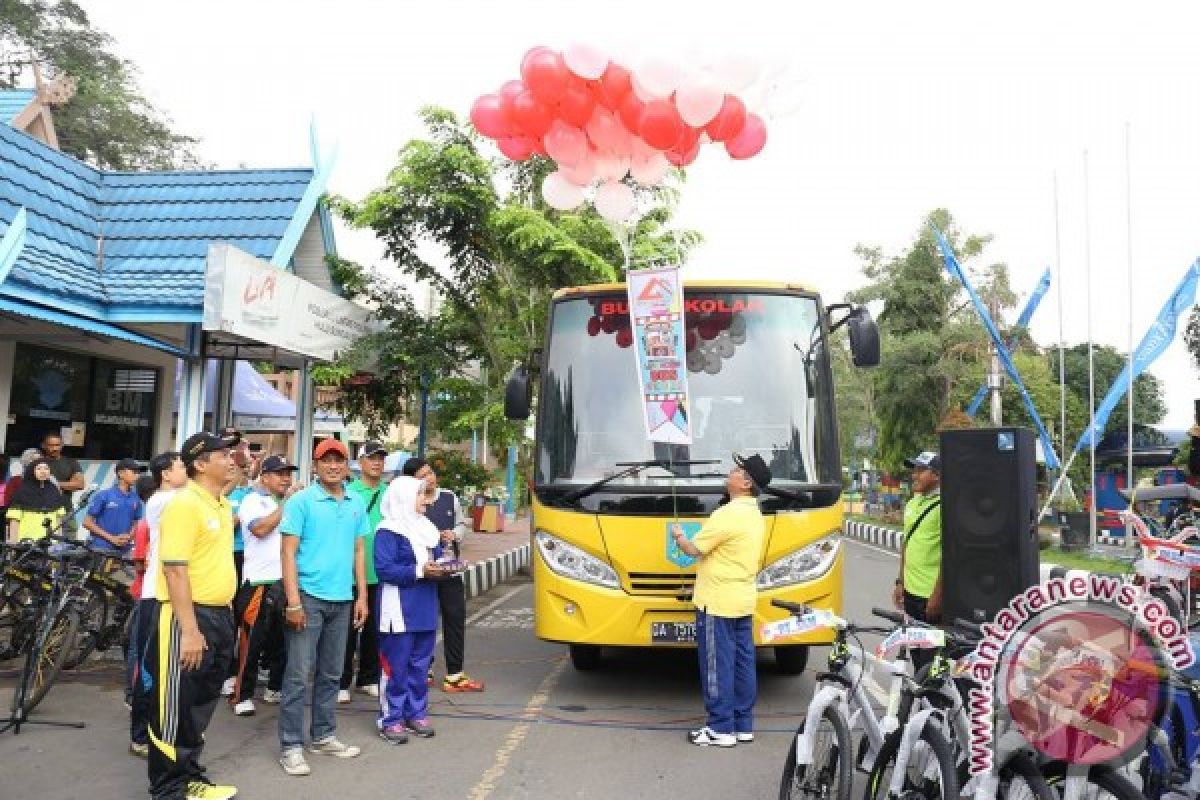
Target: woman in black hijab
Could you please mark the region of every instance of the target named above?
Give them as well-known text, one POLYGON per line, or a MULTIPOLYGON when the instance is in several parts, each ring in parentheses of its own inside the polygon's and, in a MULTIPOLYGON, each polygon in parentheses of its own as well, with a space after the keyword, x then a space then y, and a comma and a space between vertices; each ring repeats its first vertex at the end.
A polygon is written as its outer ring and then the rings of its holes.
POLYGON ((9 541, 43 538, 47 532, 46 519, 50 521, 50 531, 57 528, 66 512, 64 496, 51 476, 49 462, 42 456, 27 465, 21 484, 10 499, 7 513, 9 541))

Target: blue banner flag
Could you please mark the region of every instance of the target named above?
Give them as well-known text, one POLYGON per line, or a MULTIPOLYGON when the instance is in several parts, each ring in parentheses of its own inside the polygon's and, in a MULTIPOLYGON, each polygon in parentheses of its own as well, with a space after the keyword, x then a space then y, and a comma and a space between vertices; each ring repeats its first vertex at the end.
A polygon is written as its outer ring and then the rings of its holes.
MULTIPOLYGON (((1051 285, 1051 272, 1047 266, 1038 283, 1028 300, 1016 323, 1018 327, 1027 328, 1031 319, 1051 285)), ((979 388, 970 403, 966 413, 973 418, 978 412, 988 392, 986 380, 979 388)), ((1015 344, 1015 336, 1007 340, 1007 345, 1010 349, 1015 344)))
POLYGON ((1048 469, 1055 470, 1059 469, 1059 462, 1051 440, 1009 354, 1008 350, 988 312, 958 262, 949 244, 941 232, 935 226, 930 225, 942 254, 946 268, 964 287, 992 341, 1001 364, 1019 392, 1028 413, 1034 424, 1042 444, 1045 464, 1048 469))
POLYGON ((1200 273, 1200 259, 1196 259, 1189 268, 1134 352, 1132 361, 1133 373, 1131 378, 1128 360, 1096 411, 1093 427, 1082 435, 1075 448, 1076 452, 1089 448, 1094 440, 1100 441, 1112 411, 1128 390, 1132 379, 1136 379, 1169 346, 1176 336, 1178 317, 1194 305, 1200 273))

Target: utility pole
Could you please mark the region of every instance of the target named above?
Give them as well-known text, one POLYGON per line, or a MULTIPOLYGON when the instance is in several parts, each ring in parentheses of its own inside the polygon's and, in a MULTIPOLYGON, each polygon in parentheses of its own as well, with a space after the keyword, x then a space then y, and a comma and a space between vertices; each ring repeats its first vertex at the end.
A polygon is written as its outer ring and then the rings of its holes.
MULTIPOLYGON (((1002 395, 1003 379, 998 352, 994 343, 990 347, 991 357, 988 378, 988 385, 990 393, 991 422, 994 427, 1000 427, 1003 423, 1002 395)), ((994 295, 990 302, 991 308, 990 312, 993 320, 998 320, 997 299, 994 295)))

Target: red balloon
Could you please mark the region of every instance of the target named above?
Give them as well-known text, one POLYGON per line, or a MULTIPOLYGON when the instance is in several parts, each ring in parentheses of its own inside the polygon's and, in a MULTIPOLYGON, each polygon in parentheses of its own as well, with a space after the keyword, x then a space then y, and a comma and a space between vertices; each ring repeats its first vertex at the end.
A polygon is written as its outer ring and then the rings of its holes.
POLYGON ((613 111, 618 110, 632 89, 632 80, 630 72, 620 65, 611 62, 597 83, 598 100, 613 111))
POLYGON ((698 336, 696 330, 693 328, 689 328, 686 332, 686 350, 689 352, 696 348, 698 341, 698 336))
POLYGON ((511 127, 519 127, 513 113, 513 105, 516 99, 526 88, 522 82, 518 80, 510 80, 503 84, 497 93, 500 99, 501 108, 509 122, 511 127))
POLYGON ((655 100, 645 106, 642 112, 638 130, 644 142, 659 150, 668 150, 674 147, 680 139, 685 127, 674 106, 668 100, 655 100))
POLYGON ((628 328, 623 328, 617 331, 616 342, 620 348, 627 348, 631 346, 633 342, 633 337, 632 330, 628 328))
POLYGON ((625 128, 631 133, 635 134, 638 132, 644 105, 631 90, 625 97, 618 110, 618 114, 625 128))
POLYGON ((588 335, 593 337, 598 335, 601 331, 601 321, 599 317, 593 316, 587 321, 587 331, 588 335))
POLYGON ((542 103, 551 104, 557 102, 567 89, 571 74, 562 59, 561 55, 551 50, 545 50, 537 52, 531 51, 522 63, 522 78, 525 84, 542 103))
POLYGON ((558 101, 557 109, 559 117, 570 125, 582 129, 590 119, 596 103, 591 93, 584 82, 579 81, 571 83, 558 101))
POLYGON ((721 109, 713 120, 706 126, 705 130, 713 141, 726 141, 738 135, 746 122, 746 109, 744 103, 737 97, 733 95, 726 95, 721 109))
POLYGON ((540 138, 548 131, 553 121, 553 116, 549 108, 539 102, 531 91, 527 89, 520 93, 513 102, 512 107, 513 118, 524 134, 532 138, 540 138))
POLYGON ((665 156, 672 165, 679 167, 684 167, 689 166, 694 163, 700 151, 701 143, 697 138, 689 148, 685 149, 682 147, 683 141, 674 148, 665 152, 665 156))
POLYGON ((472 106, 470 113, 470 119, 473 125, 480 133, 489 138, 496 139, 508 136, 510 132, 510 126, 502 108, 501 99, 496 94, 487 94, 479 97, 472 106))
POLYGON ((765 123, 758 115, 751 113, 747 117, 742 130, 733 138, 726 141, 725 146, 727 152, 732 158, 740 160, 751 158, 761 152, 767 142, 767 131, 765 123))
POLYGON ((706 341, 714 339, 720 332, 719 326, 712 321, 705 320, 697 325, 697 331, 700 337, 706 341))
POLYGON ((521 73, 525 71, 527 63, 534 57, 540 54, 547 53, 554 53, 553 49, 547 46, 536 46, 529 49, 522 58, 521 65, 521 73))
POLYGON ((532 140, 523 136, 518 136, 514 137, 505 137, 498 140, 497 145, 499 149, 507 158, 518 162, 527 160, 534 152, 534 144, 532 140))
POLYGON ((604 332, 608 334, 611 334, 616 331, 618 327, 616 318, 611 315, 605 315, 601 317, 601 327, 604 332))

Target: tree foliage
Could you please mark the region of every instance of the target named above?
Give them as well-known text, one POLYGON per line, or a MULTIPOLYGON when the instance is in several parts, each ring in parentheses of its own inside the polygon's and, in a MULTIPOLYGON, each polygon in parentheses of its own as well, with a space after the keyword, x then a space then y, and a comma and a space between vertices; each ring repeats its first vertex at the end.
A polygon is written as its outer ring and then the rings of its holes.
POLYGON ((146 99, 137 85, 135 67, 113 51, 114 42, 109 35, 94 28, 82 7, 72 0, 0 0, 0 60, 9 66, 8 72, 0 72, 0 88, 8 88, 28 79, 31 58, 55 76, 69 76, 75 83, 74 95, 54 113, 54 125, 62 150, 100 167, 121 170, 199 167, 193 152, 196 139, 173 132, 169 121, 146 99))
MULTIPOLYGON (((349 294, 385 312, 386 330, 364 343, 348 368, 368 368, 379 377, 370 392, 347 392, 348 411, 376 431, 411 413, 414 390, 427 375, 436 396, 435 422, 447 438, 459 440, 488 423, 490 444, 501 446, 517 440, 523 427, 503 420, 501 383, 514 363, 525 362, 544 339, 550 295, 559 287, 620 280, 625 262, 624 250, 608 224, 590 209, 565 214, 544 206, 536 189, 550 165, 542 158, 517 165, 486 153, 470 126, 445 109, 427 108, 420 112, 428 135, 405 144, 384 185, 357 202, 336 198, 333 205, 352 226, 374 231, 391 262, 405 278, 430 286, 440 301, 432 316, 423 314, 396 283, 343 261, 339 278, 349 294)), ((680 260, 699 240, 698 233, 671 230, 672 194, 663 192, 640 199, 652 208, 625 235, 633 266, 680 260)))

